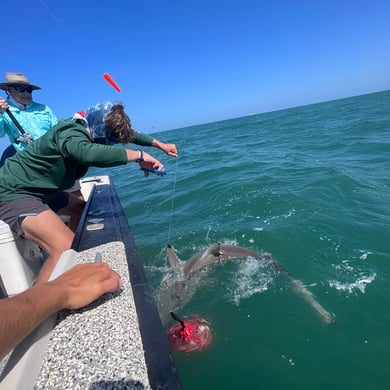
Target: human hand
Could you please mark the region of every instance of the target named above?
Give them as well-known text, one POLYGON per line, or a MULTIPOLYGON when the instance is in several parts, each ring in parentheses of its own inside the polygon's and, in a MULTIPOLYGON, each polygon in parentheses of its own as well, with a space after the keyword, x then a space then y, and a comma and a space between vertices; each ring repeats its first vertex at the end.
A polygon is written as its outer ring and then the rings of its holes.
POLYGON ((105 293, 115 291, 121 287, 121 283, 120 276, 105 263, 92 262, 94 263, 78 264, 48 284, 57 288, 59 294, 63 294, 61 303, 62 308, 75 309, 82 307, 92 302, 105 293))
POLYGON ((156 139, 154 139, 152 143, 152 146, 158 148, 164 152, 168 155, 174 157, 178 157, 178 154, 177 149, 175 144, 170 144, 164 143, 156 139))
POLYGON ((162 143, 161 146, 161 150, 165 152, 168 155, 174 157, 178 157, 178 154, 177 149, 175 144, 168 144, 162 143))
MULTIPOLYGON (((144 168, 147 169, 142 172, 144 172, 144 176, 147 177, 149 176, 149 172, 146 170, 152 170, 164 171, 164 167, 161 163, 161 162, 154 158, 154 157, 143 151, 142 153, 142 157, 143 161, 139 162, 140 168, 144 168)), ((162 176, 164 175, 162 174, 156 173, 157 175, 162 176)))
POLYGON ((5 99, 1 97, 0 98, 0 113, 4 113, 8 108, 9 107, 5 99))

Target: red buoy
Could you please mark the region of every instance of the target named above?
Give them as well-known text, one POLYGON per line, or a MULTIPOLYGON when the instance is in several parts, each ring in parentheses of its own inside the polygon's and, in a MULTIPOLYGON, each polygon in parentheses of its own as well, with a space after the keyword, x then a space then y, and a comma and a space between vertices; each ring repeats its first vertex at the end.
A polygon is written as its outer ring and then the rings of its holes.
POLYGON ((172 349, 187 352, 198 352, 202 351, 208 347, 211 341, 211 331, 206 320, 196 315, 193 315, 189 317, 185 317, 181 320, 175 315, 170 314, 177 320, 180 321, 166 331, 169 345, 172 349))

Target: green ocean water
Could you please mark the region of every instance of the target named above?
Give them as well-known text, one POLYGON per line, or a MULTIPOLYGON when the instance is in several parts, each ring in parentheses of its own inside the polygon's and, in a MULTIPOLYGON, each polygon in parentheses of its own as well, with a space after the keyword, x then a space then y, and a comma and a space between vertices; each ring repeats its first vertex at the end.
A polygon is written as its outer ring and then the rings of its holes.
POLYGON ((118 191, 153 290, 157 291, 162 277, 168 269, 164 246, 169 242, 177 249, 179 257, 184 260, 213 242, 238 245, 260 252, 268 252, 285 267, 295 279, 300 280, 324 308, 336 316, 333 325, 325 324, 316 311, 294 291, 289 279, 264 263, 250 259, 218 265, 202 273, 195 295, 178 315, 198 314, 210 323, 213 339, 208 349, 200 353, 188 354, 173 352, 184 389, 234 389, 238 388, 271 389, 389 389, 390 345, 390 228, 390 90, 367 95, 158 133, 155 137, 178 144, 179 160, 170 159, 156 149, 151 152, 166 165, 168 176, 143 178, 132 165, 114 169, 109 172, 118 191))

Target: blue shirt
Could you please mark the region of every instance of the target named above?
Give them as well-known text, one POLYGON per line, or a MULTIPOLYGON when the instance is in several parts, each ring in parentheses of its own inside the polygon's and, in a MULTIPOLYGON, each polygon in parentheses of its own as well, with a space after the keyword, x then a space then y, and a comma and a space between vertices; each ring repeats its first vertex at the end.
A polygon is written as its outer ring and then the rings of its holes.
MULTIPOLYGON (((49 107, 43 104, 33 102, 23 110, 15 106, 11 99, 6 99, 10 110, 25 132, 31 134, 34 140, 38 139, 50 129, 58 123, 57 118, 49 107)), ((14 146, 17 151, 23 150, 28 144, 25 142, 16 143, 15 139, 21 135, 16 126, 6 112, 0 115, 0 137, 8 136, 11 144, 14 146)))

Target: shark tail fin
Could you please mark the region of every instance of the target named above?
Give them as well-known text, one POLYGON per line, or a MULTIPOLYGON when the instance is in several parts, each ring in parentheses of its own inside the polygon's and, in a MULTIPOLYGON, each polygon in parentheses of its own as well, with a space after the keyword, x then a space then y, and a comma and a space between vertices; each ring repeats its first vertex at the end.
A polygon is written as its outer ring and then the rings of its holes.
POLYGON ((329 312, 325 309, 322 306, 315 298, 313 294, 307 289, 301 281, 290 276, 289 278, 296 293, 300 295, 304 299, 315 309, 322 320, 327 324, 331 324, 335 322, 335 315, 329 312))

